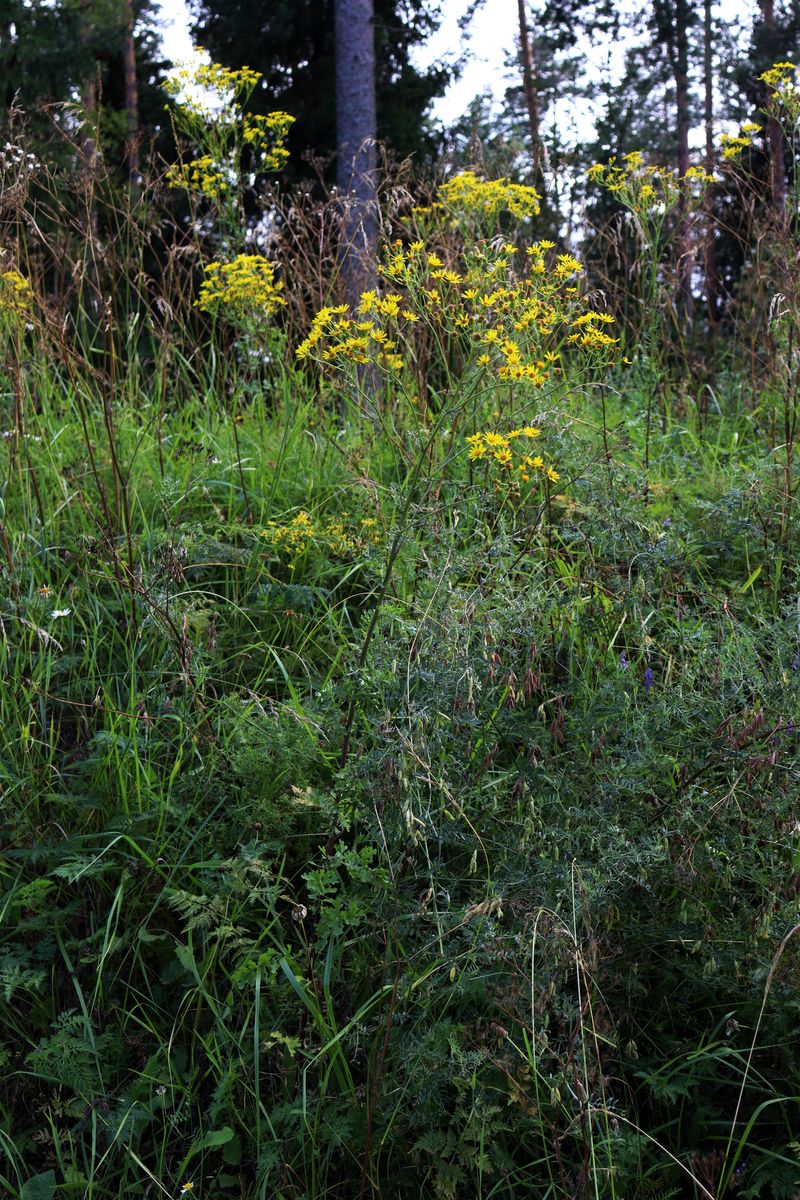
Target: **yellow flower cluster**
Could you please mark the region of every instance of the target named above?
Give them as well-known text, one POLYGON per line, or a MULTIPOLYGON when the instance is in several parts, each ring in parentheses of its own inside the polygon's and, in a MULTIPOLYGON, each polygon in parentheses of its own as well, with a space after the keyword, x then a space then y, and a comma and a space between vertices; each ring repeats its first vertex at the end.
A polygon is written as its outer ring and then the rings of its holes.
POLYGON ((721 154, 723 159, 729 161, 737 159, 744 150, 752 146, 753 142, 750 134, 761 130, 758 125, 748 122, 741 129, 739 135, 722 134, 720 139, 722 147, 721 154))
POLYGON ((440 186, 439 194, 446 207, 458 213, 469 213, 484 217, 495 217, 502 212, 508 212, 520 221, 539 214, 541 197, 533 187, 512 183, 506 178, 494 180, 483 180, 472 171, 465 171, 440 186))
POLYGON ((179 188, 215 201, 221 201, 240 186, 242 174, 241 156, 245 150, 248 154, 247 168, 251 173, 279 170, 284 167, 289 155, 284 143, 294 118, 282 110, 266 114, 249 114, 244 111, 244 105, 262 76, 248 67, 235 70, 213 63, 196 62, 179 68, 170 74, 163 85, 173 99, 175 125, 198 146, 198 156, 192 161, 174 165, 167 170, 167 182, 170 187, 179 188))
POLYGON ((603 325, 613 324, 614 319, 610 314, 591 310, 587 310, 572 321, 573 332, 567 336, 567 342, 571 344, 577 344, 584 350, 607 350, 618 346, 619 339, 612 337, 602 329, 603 325))
MULTIPOLYGON (((237 71, 215 63, 197 62, 184 64, 169 73, 163 84, 165 90, 175 101, 178 106, 192 115, 204 118, 226 109, 233 101, 249 96, 262 77, 261 73, 246 66, 237 71)), ((203 51, 198 47, 198 55, 203 51)))
POLYGON ((242 139, 244 144, 248 146, 255 156, 258 169, 265 170, 281 170, 289 158, 289 152, 284 144, 285 138, 295 118, 281 110, 267 114, 244 114, 242 118, 242 139))
POLYGON ((196 306, 205 311, 221 313, 225 318, 233 323, 246 322, 254 317, 272 316, 286 302, 281 294, 283 283, 275 280, 275 268, 268 260, 258 255, 240 254, 230 263, 212 262, 204 267, 205 278, 202 283, 196 306))
POLYGON ((404 364, 403 356, 398 353, 398 342, 376 318, 383 318, 394 323, 400 316, 405 321, 413 321, 417 319, 415 314, 400 310, 401 297, 392 294, 381 299, 375 291, 363 293, 355 318, 351 316, 347 305, 326 306, 316 314, 307 338, 297 347, 296 355, 299 360, 307 358, 324 342, 320 356, 323 363, 338 366, 348 363, 363 364, 372 363, 388 371, 400 371, 404 364))
POLYGON ((797 69, 796 65, 787 61, 775 64, 759 76, 759 80, 765 83, 776 92, 781 92, 795 89, 795 77, 797 69))
POLYGON ((549 257, 555 243, 542 240, 528 247, 524 271, 516 275, 512 260, 517 251, 510 245, 497 250, 477 249, 456 271, 418 240, 405 247, 399 240, 390 247, 380 271, 391 290, 382 295, 376 290, 364 292, 354 314, 344 305, 325 307, 316 315, 308 335, 296 352, 299 359, 314 358, 323 365, 372 364, 391 372, 401 372, 406 361, 414 361, 419 330, 436 330, 437 343, 456 338, 465 350, 472 344, 477 367, 491 369, 499 381, 521 381, 538 388, 559 368, 561 344, 565 342, 581 350, 614 349, 617 342, 599 327, 612 321, 609 315, 588 311, 575 322, 582 305, 573 278, 583 270, 580 262, 568 253, 549 257))
MULTIPOLYGON (((376 522, 371 518, 361 519, 357 533, 349 531, 342 520, 332 518, 316 524, 308 512, 301 510, 285 525, 270 520, 260 536, 269 542, 273 548, 286 554, 292 560, 296 560, 312 543, 339 557, 346 558, 363 551, 368 543, 378 544, 380 539, 375 528, 376 522)), ((343 513, 343 518, 349 514, 343 513)))
POLYGON ((208 199, 217 200, 227 194, 235 182, 236 174, 215 161, 211 155, 204 155, 190 161, 170 165, 166 172, 166 183, 171 188, 179 188, 208 199))
MULTIPOLYGON (((575 315, 581 304, 573 278, 582 272, 582 264, 570 254, 561 254, 548 261, 548 252, 554 249, 554 243, 544 240, 527 247, 528 271, 520 278, 511 277, 508 259, 501 255, 494 265, 500 264, 506 279, 499 279, 488 287, 464 289, 462 296, 473 308, 471 327, 482 346, 477 365, 492 368, 500 381, 525 381, 537 389, 545 383, 561 361, 560 347, 565 341, 584 350, 616 346, 616 340, 596 329, 595 324, 613 323, 611 315, 591 312, 575 315)), ((506 246, 506 256, 513 249, 506 246)))
POLYGON ((468 456, 471 461, 484 460, 496 464, 514 485, 529 484, 533 478, 540 477, 556 483, 559 478, 558 472, 541 457, 530 453, 530 441, 539 437, 542 431, 532 425, 511 430, 505 435, 492 431, 480 431, 465 438, 469 447, 468 456))
POLYGON ((779 62, 766 71, 759 77, 771 90, 769 105, 772 110, 783 110, 785 115, 795 122, 800 118, 800 91, 796 83, 797 67, 790 62, 779 62))
POLYGON ((29 312, 33 299, 33 294, 30 282, 15 269, 11 269, 0 274, 0 314, 22 317, 29 312))
POLYGON ((237 70, 226 67, 216 63, 204 64, 200 62, 194 70, 194 81, 200 87, 222 94, 230 93, 237 94, 252 90, 262 78, 262 73, 247 66, 237 70))
POLYGON ((672 170, 645 163, 642 151, 635 151, 623 156, 620 164, 613 156, 607 164, 596 163, 586 172, 589 179, 599 183, 618 198, 630 210, 643 218, 662 215, 677 206, 682 196, 697 200, 714 178, 699 167, 690 167, 681 180, 672 170), (693 185, 697 185, 698 195, 693 192, 693 185))

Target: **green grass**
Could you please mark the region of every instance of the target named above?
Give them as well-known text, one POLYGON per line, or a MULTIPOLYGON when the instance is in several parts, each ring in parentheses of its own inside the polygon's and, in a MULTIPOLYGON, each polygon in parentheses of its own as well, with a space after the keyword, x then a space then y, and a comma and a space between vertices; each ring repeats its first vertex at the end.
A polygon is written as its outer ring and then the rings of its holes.
POLYGON ((551 404, 546 440, 566 484, 531 537, 525 511, 504 508, 448 449, 411 494, 413 428, 338 427, 303 400, 303 382, 289 373, 276 393, 247 395, 224 410, 208 390, 168 411, 139 392, 112 413, 118 476, 98 402, 41 388, 23 440, 8 437, 1 512, 9 554, 2 607, 1 782, 4 817, 0 1120, 3 1186, 11 1197, 177 1195, 186 1181, 205 1196, 681 1196, 743 1168, 750 1195, 781 1195, 775 1179, 794 1179, 798 1079, 785 1046, 796 1030, 794 944, 777 951, 797 912, 797 635, 794 533, 777 547, 774 492, 758 414, 739 409, 669 420, 653 442, 650 474, 642 472, 641 403, 620 378, 606 405, 611 461, 604 460, 595 393, 551 404), (349 549, 317 537, 294 561, 261 533, 302 510, 354 532, 349 549), (385 565, 400 520, 403 534, 389 580, 385 565), (370 613, 377 622, 359 668, 370 613), (88 463, 81 405, 95 461, 88 463))
POLYGON ((527 395, 454 370, 464 347, 455 336, 430 367, 425 406, 391 388, 369 417, 357 412, 356 396, 293 366, 287 340, 272 334, 265 361, 251 337, 202 325, 191 306, 194 244, 164 309, 144 298, 149 245, 132 220, 101 232, 119 256, 72 262, 75 286, 25 331, 0 314, 3 441, 0 453, 0 1191, 17 1200, 102 1200, 191 1194, 210 1200, 351 1200, 355 1197, 653 1200, 662 1196, 791 1198, 798 1180, 797 932, 800 859, 796 467, 782 440, 780 355, 755 386, 728 364, 713 389, 662 366, 647 446, 648 399, 638 366, 573 371, 527 395), (467 454, 466 433, 534 421, 559 482, 516 497, 467 454), (93 272, 108 308, 98 317, 93 272))

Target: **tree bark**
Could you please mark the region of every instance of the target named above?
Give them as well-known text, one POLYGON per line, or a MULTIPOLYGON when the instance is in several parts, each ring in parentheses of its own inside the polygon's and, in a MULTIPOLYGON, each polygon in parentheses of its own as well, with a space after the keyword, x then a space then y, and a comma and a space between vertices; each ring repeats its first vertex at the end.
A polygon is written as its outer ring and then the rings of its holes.
POLYGON ((378 228, 376 173, 376 107, 375 84, 374 0, 335 0, 335 46, 337 157, 337 181, 342 209, 342 247, 341 274, 346 300, 352 305, 356 304, 362 292, 373 286, 375 281, 378 228))
POLYGON ((518 0, 518 12, 521 62, 524 93, 528 119, 534 177, 538 181, 542 168, 542 152, 540 130, 540 110, 537 86, 536 61, 530 39, 526 13, 525 0, 518 0))
MULTIPOLYGON (((785 219, 786 203, 786 186, 784 156, 784 140, 780 124, 773 115, 767 118, 767 137, 770 165, 770 175, 772 202, 775 215, 778 221, 783 223, 785 219)), ((775 28, 775 17, 774 0, 759 0, 763 23, 770 29, 775 28)))
MULTIPOLYGON (((690 165, 689 150, 689 131, 690 127, 688 61, 688 24, 689 14, 686 0, 675 0, 675 72, 677 129, 678 141, 678 172, 680 179, 684 179, 690 165)), ((687 216, 685 189, 682 193, 680 218, 681 222, 679 249, 679 290, 684 313, 688 319, 691 315, 692 301, 691 283, 693 259, 691 243, 691 232, 687 216)))
POLYGON ((138 85, 136 68, 134 32, 134 17, 132 0, 122 0, 123 36, 123 62, 125 97, 127 122, 126 157, 129 178, 133 187, 138 185, 140 172, 139 149, 139 122, 138 85))
MULTIPOLYGON (((687 0, 676 0, 663 6, 666 28, 666 37, 670 63, 675 89, 678 177, 683 180, 689 167, 689 130, 690 126, 688 60, 688 34, 689 10, 687 0)), ((691 319, 692 307, 692 296, 691 285, 693 258, 685 190, 682 186, 677 214, 678 222, 678 306, 682 315, 687 321, 691 319)))
MULTIPOLYGON (((713 66, 711 0, 704 0, 703 25, 705 162, 706 173, 712 176, 715 162, 713 116, 713 66)), ((718 283, 713 211, 713 185, 707 185, 705 196, 704 273, 708 319, 711 326, 715 326, 717 318, 718 283)))

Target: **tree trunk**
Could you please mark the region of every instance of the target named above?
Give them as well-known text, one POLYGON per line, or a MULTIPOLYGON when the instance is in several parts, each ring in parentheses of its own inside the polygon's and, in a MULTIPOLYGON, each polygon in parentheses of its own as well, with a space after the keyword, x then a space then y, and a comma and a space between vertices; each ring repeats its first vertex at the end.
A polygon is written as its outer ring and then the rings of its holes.
MULTIPOLYGON (((784 154, 784 140, 780 124, 773 115, 767 118, 767 136, 770 164, 771 193, 774 212, 777 220, 781 223, 785 221, 786 199, 786 188, 784 154)), ((774 0, 760 0, 762 19, 769 30, 775 27, 775 17, 774 0)))
POLYGON ((136 68, 134 30, 134 18, 132 0, 122 0, 123 36, 123 60, 125 99, 127 120, 126 159, 130 182, 134 187, 138 185, 140 170, 138 136, 139 138, 138 87, 136 68))
POLYGON ((524 94, 527 109, 534 179, 538 182, 542 169, 542 152, 540 130, 540 110, 537 86, 535 58, 529 35, 526 13, 525 0, 518 0, 518 12, 521 62, 524 94))
MULTIPOLYGON (((679 179, 683 181, 689 166, 689 125, 688 32, 689 11, 687 0, 675 0, 657 6, 662 21, 669 62, 675 88, 677 151, 677 167, 679 179)), ((677 213, 678 230, 677 235, 678 274, 677 309, 687 324, 692 315, 692 297, 691 286, 693 257, 690 238, 691 234, 685 188, 682 183, 677 213)))
MULTIPOLYGON (((678 153, 678 172, 680 179, 684 179, 690 165, 689 152, 689 130, 690 126, 688 60, 688 23, 689 15, 687 0, 675 0, 674 17, 675 36, 674 77, 676 92, 676 106, 678 153)), ((681 305, 687 320, 691 318, 692 304, 691 284, 693 259, 691 243, 691 232, 688 220, 685 190, 683 190, 680 207, 679 260, 679 289, 681 305)))
POLYGON ((376 129, 374 7, 373 0, 335 0, 335 20, 337 163, 337 181, 342 209, 342 242, 341 274, 346 300, 352 305, 356 304, 362 292, 373 286, 375 281, 378 226, 376 175, 376 129))
MULTIPOLYGON (((704 50, 704 115, 705 137, 705 169, 708 176, 713 174, 715 161, 713 117, 713 66, 712 41, 711 0, 704 0, 703 46, 704 50)), ((713 185, 707 185, 705 196, 704 267, 707 309, 709 322, 713 329, 717 319, 718 283, 713 211, 713 185)))

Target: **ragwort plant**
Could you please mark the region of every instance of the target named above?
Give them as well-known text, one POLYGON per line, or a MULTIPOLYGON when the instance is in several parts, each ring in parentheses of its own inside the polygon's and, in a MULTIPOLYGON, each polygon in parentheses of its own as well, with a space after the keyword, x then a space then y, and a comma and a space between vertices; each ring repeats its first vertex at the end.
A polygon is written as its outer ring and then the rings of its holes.
POLYGON ((288 157, 284 137, 295 120, 288 113, 277 111, 263 115, 246 112, 247 102, 261 79, 260 73, 247 67, 237 70, 199 61, 175 68, 163 84, 172 99, 170 112, 177 133, 189 142, 180 160, 166 169, 167 186, 185 191, 193 205, 196 220, 202 215, 201 205, 207 205, 213 214, 213 229, 216 238, 239 245, 246 227, 243 205, 245 190, 266 172, 280 172, 288 157))
POLYGON ((782 61, 763 73, 759 80, 768 95, 758 121, 744 121, 736 134, 722 134, 720 149, 720 165, 729 188, 734 191, 746 219, 747 235, 754 247, 752 268, 731 307, 743 362, 741 385, 749 390, 749 401, 762 428, 764 447, 761 475, 772 491, 772 511, 766 518, 777 530, 775 585, 778 596, 785 586, 782 546, 793 517, 796 490, 797 376, 793 363, 797 334, 796 215, 797 211, 796 130, 798 111, 795 65, 782 61), (772 157, 785 154, 790 163, 787 197, 774 193, 772 157))
POLYGON ((675 305, 669 290, 675 283, 664 279, 665 258, 672 248, 676 257, 687 253, 687 224, 702 207, 706 190, 713 179, 702 167, 690 167, 683 178, 678 178, 673 170, 646 163, 642 151, 635 151, 623 156, 621 163, 612 158, 607 164, 597 163, 588 170, 588 178, 608 190, 623 207, 635 231, 641 262, 639 266, 640 292, 637 298, 642 316, 635 333, 634 361, 642 390, 646 396, 646 430, 644 454, 645 471, 649 468, 654 400, 661 388, 666 374, 663 348, 669 344, 668 330, 675 305))
MULTIPOLYGON (((761 287, 767 289, 768 309, 766 322, 761 314, 753 323, 761 342, 760 353, 768 355, 769 369, 762 404, 769 417, 770 452, 766 457, 765 468, 775 480, 776 511, 780 525, 780 542, 785 541, 794 515, 796 484, 795 458, 798 427, 798 394, 800 379, 795 363, 800 323, 800 286, 796 266, 796 225, 798 212, 797 147, 797 123, 800 116, 800 94, 797 87, 797 69, 791 62, 780 62, 763 73, 759 80, 768 90, 768 101, 763 113, 768 128, 772 126, 779 142, 778 152, 787 152, 793 167, 789 179, 789 193, 784 210, 773 195, 763 220, 767 248, 760 263, 761 287)), ((738 135, 725 138, 721 155, 743 190, 755 195, 758 191, 748 166, 748 155, 753 151, 753 138, 763 128, 755 122, 746 122, 738 135)))
MULTIPOLYGON (((796 930, 798 887, 798 609, 770 585, 776 544, 760 475, 760 429, 747 413, 721 419, 714 440, 678 423, 664 435, 642 495, 639 461, 652 436, 613 394, 631 429, 610 496, 593 392, 620 356, 613 325, 581 288, 579 262, 523 235, 535 200, 521 214, 494 204, 518 193, 475 178, 448 190, 438 231, 387 247, 379 286, 352 312, 324 305, 293 369, 282 356, 266 362, 261 384, 218 352, 220 326, 268 353, 291 281, 233 239, 199 277, 217 229, 178 249, 158 282, 145 271, 146 227, 124 222, 134 243, 126 274, 148 282, 135 321, 111 288, 120 260, 97 257, 92 286, 109 295, 102 343, 63 336, 69 305, 53 320, 36 242, 16 243, 3 266, 32 285, 11 284, 3 402, 14 425, 14 377, 22 389, 25 438, 3 438, 10 468, 1 478, 5 589, 0 597, 0 800, 4 813, 0 953, 0 1184, 16 1200, 126 1196, 455 1198, 792 1195, 797 1174, 796 930)), ((793 563, 797 547, 790 527, 781 552, 793 563)))
MULTIPOLYGON (((356 671, 363 667, 376 626, 377 607, 387 594, 399 555, 420 510, 441 493, 443 481, 458 453, 455 436, 460 427, 473 428, 491 396, 493 422, 528 406, 551 379, 559 380, 561 351, 574 357, 588 375, 607 363, 618 343, 603 327, 613 319, 590 308, 573 281, 582 265, 569 254, 558 255, 548 266, 546 256, 553 243, 534 243, 527 248, 521 269, 515 270, 513 244, 470 243, 467 237, 458 261, 451 266, 421 241, 393 243, 380 270, 387 289, 365 291, 354 314, 344 305, 324 307, 315 317, 307 338, 298 346, 297 357, 332 375, 346 399, 355 397, 359 412, 372 414, 377 392, 388 440, 398 449, 402 482, 383 580, 357 656, 356 671), (409 448, 396 432, 408 409, 418 433, 409 448)), ((529 425, 504 434, 478 429, 468 437, 470 463, 485 457, 485 467, 498 466, 511 480, 494 481, 495 490, 517 495, 521 487, 530 488, 532 477, 542 480, 542 491, 560 478, 554 466, 539 455, 522 455, 516 465, 510 447, 517 435, 535 439, 541 430, 529 425)), ((351 696, 346 717, 342 764, 346 764, 358 700, 351 696)), ((491 192, 491 215, 501 206, 490 185, 473 183, 469 197, 491 192)), ((532 534, 545 508, 542 504, 530 530, 532 534)))

